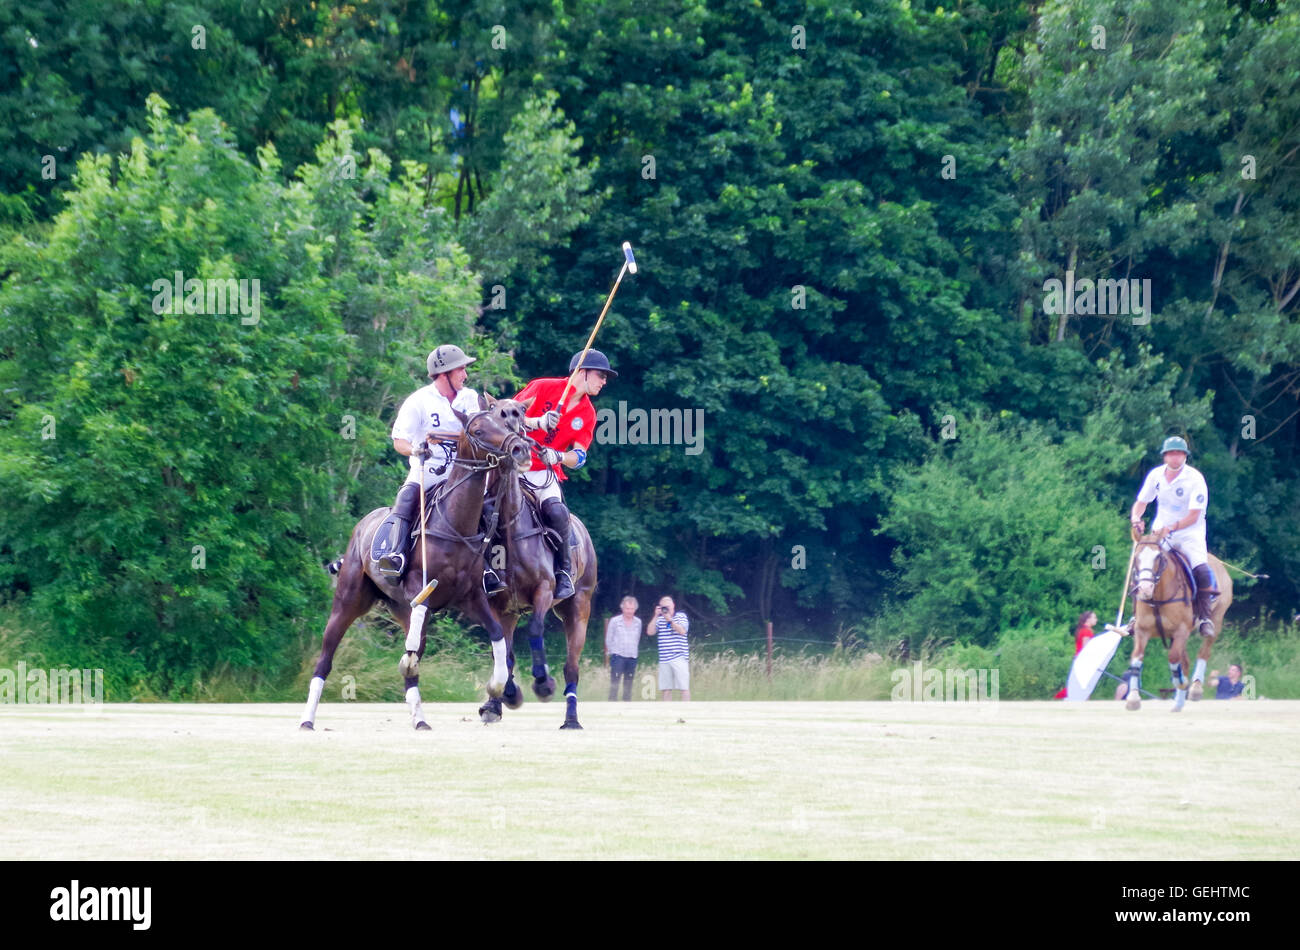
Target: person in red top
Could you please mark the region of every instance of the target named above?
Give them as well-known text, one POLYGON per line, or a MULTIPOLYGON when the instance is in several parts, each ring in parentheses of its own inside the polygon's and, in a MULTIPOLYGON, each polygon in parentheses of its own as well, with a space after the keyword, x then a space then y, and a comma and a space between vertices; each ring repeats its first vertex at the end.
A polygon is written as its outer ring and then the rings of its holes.
POLYGON ((598 395, 608 379, 618 376, 605 355, 595 349, 573 355, 570 364, 570 377, 534 379, 514 398, 519 401, 534 399, 531 410, 542 410, 540 415, 524 419, 535 442, 531 470, 523 476, 536 491, 544 524, 558 532, 562 541, 556 561, 556 602, 574 594, 569 544, 569 512, 563 501, 560 483, 568 479, 560 466, 576 469, 585 465, 589 447, 595 435, 596 415, 590 397, 598 395), (571 380, 565 406, 558 405, 566 386, 571 380))
MULTIPOLYGON (((1080 615, 1077 622, 1075 635, 1076 639, 1075 657, 1079 654, 1086 643, 1090 641, 1095 634, 1094 629, 1099 617, 1094 612, 1088 611, 1080 615)), ((1065 699, 1067 695, 1067 688, 1063 688, 1053 698, 1058 699, 1065 699)))

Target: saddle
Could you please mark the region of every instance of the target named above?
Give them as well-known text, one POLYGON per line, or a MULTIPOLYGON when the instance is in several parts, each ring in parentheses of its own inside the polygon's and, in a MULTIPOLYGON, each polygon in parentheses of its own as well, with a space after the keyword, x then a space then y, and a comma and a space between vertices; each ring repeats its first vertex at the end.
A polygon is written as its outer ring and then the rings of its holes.
POLYGON ((1188 584, 1193 598, 1194 598, 1198 590, 1198 586, 1195 580, 1195 576, 1190 564, 1185 555, 1175 549, 1170 549, 1166 553, 1172 555, 1174 560, 1188 584))
MULTIPOLYGON (((543 536, 544 543, 555 553, 559 552, 561 544, 559 532, 545 525, 541 515, 540 502, 532 485, 525 480, 520 480, 525 505, 531 510, 535 522, 538 527, 533 531, 516 533, 515 538, 528 537, 539 531, 543 536)), ((578 547, 576 532, 570 518, 570 523, 568 543, 572 547, 578 547)))

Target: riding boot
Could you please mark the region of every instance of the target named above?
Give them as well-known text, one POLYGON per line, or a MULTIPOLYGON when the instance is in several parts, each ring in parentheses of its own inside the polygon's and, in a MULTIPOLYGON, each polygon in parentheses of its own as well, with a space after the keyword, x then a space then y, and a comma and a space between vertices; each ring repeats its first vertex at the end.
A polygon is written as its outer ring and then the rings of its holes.
POLYGON ((1193 574, 1198 587, 1195 607, 1198 625, 1202 636, 1213 637, 1216 633, 1212 617, 1213 605, 1218 596, 1217 583, 1212 569, 1208 563, 1193 568, 1193 574))
POLYGON ((495 538, 498 525, 495 515, 495 500, 490 497, 485 497, 483 505, 480 528, 487 537, 488 543, 484 552, 484 564, 483 586, 489 597, 508 588, 491 563, 496 546, 492 542, 495 538))
POLYGON ((400 489, 391 512, 376 532, 372 550, 372 560, 376 561, 381 574, 400 579, 406 567, 406 546, 411 526, 419 505, 420 485, 406 482, 400 489))
POLYGON ((556 587, 553 600, 562 600, 574 594, 569 540, 570 526, 570 517, 566 506, 556 498, 545 500, 541 508, 541 514, 546 526, 558 532, 560 539, 559 549, 556 556, 555 567, 556 587))

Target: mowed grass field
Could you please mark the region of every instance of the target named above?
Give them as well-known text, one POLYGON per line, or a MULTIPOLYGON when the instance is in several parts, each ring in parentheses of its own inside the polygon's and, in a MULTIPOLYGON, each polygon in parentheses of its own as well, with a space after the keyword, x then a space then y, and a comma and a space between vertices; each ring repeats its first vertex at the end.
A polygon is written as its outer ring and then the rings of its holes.
POLYGON ((432 732, 413 732, 403 705, 323 703, 314 733, 299 733, 297 705, 106 705, 91 713, 74 706, 0 706, 0 859, 402 859, 939 859, 1294 858, 1300 850, 1299 702, 1205 700, 1173 715, 1167 702, 1149 702, 1135 714, 1112 702, 1087 703, 584 703, 579 712, 585 731, 560 731, 564 705, 530 702, 491 727, 478 723, 474 703, 425 706, 432 732))

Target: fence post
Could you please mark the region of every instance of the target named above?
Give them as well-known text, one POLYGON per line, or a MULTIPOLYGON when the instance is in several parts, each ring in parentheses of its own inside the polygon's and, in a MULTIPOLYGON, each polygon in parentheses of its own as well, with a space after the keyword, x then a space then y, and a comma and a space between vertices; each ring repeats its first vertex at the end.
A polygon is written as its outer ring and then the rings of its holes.
POLYGON ((767 660, 766 667, 767 677, 771 682, 772 674, 772 623, 769 619, 766 624, 767 660))

